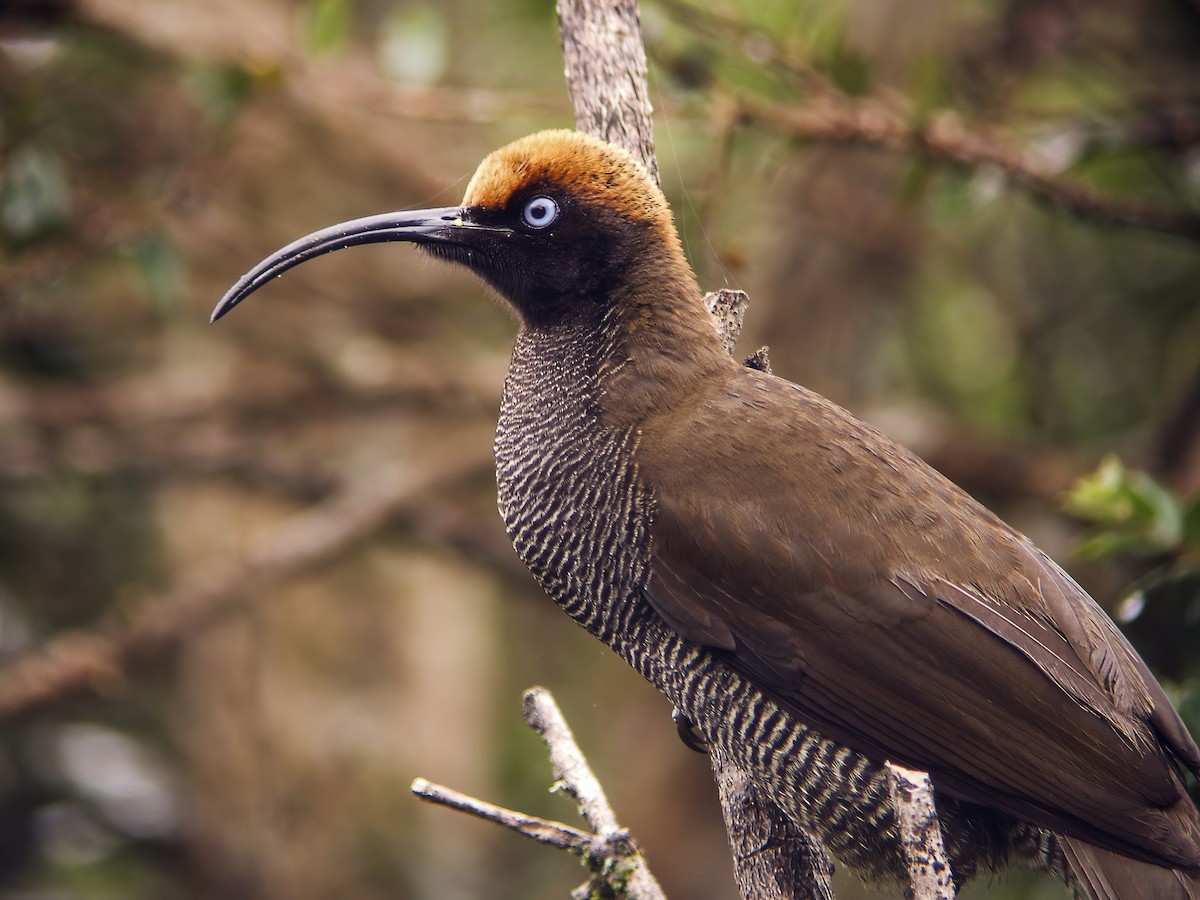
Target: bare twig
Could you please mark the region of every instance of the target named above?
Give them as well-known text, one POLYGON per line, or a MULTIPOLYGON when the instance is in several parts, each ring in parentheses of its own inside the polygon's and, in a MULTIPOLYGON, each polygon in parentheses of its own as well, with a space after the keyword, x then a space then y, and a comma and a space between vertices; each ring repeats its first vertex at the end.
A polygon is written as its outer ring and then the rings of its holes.
POLYGON ((606 859, 594 877, 610 885, 619 885, 627 896, 636 900, 663 900, 662 890, 646 865, 643 857, 627 831, 620 826, 600 783, 578 746, 566 721, 551 694, 545 688, 535 687, 525 692, 523 700, 523 713, 530 726, 541 735, 548 747, 557 785, 579 803, 580 810, 605 846, 612 848, 612 861, 606 859))
POLYGON ((906 896, 910 900, 953 900, 955 893, 951 870, 945 853, 942 834, 935 807, 933 788, 928 774, 908 769, 889 762, 886 766, 890 791, 900 831, 900 840, 909 874, 906 896))
POLYGON ((525 692, 523 699, 523 713, 527 722, 546 742, 555 776, 563 789, 579 803, 582 814, 596 832, 602 835, 612 835, 621 829, 603 789, 580 750, 566 721, 549 691, 537 686, 525 692))
POLYGON ((129 668, 162 655, 189 631, 242 599, 261 597, 268 586, 320 565, 372 534, 411 503, 437 487, 456 482, 489 466, 490 458, 483 451, 444 459, 439 465, 409 466, 384 483, 373 483, 368 490, 349 491, 292 518, 275 528, 238 560, 209 568, 181 581, 171 592, 145 600, 132 613, 108 618, 92 629, 68 633, 54 638, 0 670, 0 721, 44 706, 66 696, 118 686, 129 668))
POLYGON ((419 778, 412 783, 412 792, 425 800, 498 823, 536 841, 563 849, 580 856, 593 876, 571 896, 582 899, 595 897, 620 897, 632 900, 665 900, 665 896, 628 831, 621 827, 599 782, 583 754, 552 695, 545 688, 534 687, 524 693, 523 714, 529 725, 543 737, 549 750, 556 786, 578 802, 581 813, 595 833, 585 832, 562 823, 503 808, 419 778))
POLYGON ((597 852, 598 835, 577 829, 560 822, 549 820, 501 807, 418 777, 411 785, 412 793, 426 801, 475 816, 504 826, 538 842, 583 855, 589 855, 597 852))

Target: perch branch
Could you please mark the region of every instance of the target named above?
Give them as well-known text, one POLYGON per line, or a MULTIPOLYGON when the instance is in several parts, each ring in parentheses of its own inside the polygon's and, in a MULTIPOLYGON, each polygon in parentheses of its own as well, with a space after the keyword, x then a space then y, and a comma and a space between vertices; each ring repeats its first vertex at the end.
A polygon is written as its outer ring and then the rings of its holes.
MULTIPOLYGON (((557 4, 567 79, 578 128, 626 148, 639 159, 657 182, 644 49, 641 38, 636 0, 615 0, 603 3, 585 0, 560 0, 557 4)), ((818 900, 832 899, 829 859, 816 841, 799 830, 758 788, 751 777, 710 745, 708 751, 718 783, 728 833, 735 860, 735 875, 740 892, 747 898, 810 898, 818 900)), ((704 299, 727 350, 732 353, 741 329, 748 300, 743 292, 719 291, 704 299)), ((765 348, 746 361, 750 365, 769 371, 765 348)), ((587 787, 583 796, 576 795, 591 821, 587 787)), ((599 831, 616 821, 608 818, 592 822, 599 831)), ((897 799, 898 815, 905 815, 903 797, 897 799)), ((940 839, 937 821, 930 806, 932 826, 940 839)), ((602 814, 607 802, 597 809, 602 814)))
POLYGON ((614 0, 602 3, 591 0, 558 0, 557 9, 567 84, 578 129, 626 149, 642 162, 657 183, 659 178, 654 151, 652 108, 649 98, 646 58, 636 0, 614 0))
POLYGON ((797 827, 761 794, 746 772, 714 753, 709 755, 712 761, 724 818, 733 843, 735 879, 743 896, 757 900, 835 900, 830 880, 834 867, 823 847, 797 827))
POLYGON ((901 844, 909 874, 906 896, 910 900, 953 900, 955 893, 950 866, 946 858, 941 830, 935 807, 933 789, 928 773, 907 769, 890 762, 886 766, 890 793, 899 824, 901 844))

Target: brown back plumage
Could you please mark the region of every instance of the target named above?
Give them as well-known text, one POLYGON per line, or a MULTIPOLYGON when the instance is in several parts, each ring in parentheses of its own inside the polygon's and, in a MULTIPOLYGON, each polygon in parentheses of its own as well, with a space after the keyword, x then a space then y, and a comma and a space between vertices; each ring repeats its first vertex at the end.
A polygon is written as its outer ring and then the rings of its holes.
POLYGON ((701 643, 719 648, 774 696, 831 736, 876 758, 892 759, 931 772, 939 788, 1127 855, 1170 866, 1200 869, 1200 821, 1174 765, 1200 770, 1200 752, 1135 652, 1091 599, 1047 557, 925 464, 840 408, 802 389, 753 370, 731 367, 722 378, 644 425, 637 460, 657 499, 649 599, 674 627, 701 643))

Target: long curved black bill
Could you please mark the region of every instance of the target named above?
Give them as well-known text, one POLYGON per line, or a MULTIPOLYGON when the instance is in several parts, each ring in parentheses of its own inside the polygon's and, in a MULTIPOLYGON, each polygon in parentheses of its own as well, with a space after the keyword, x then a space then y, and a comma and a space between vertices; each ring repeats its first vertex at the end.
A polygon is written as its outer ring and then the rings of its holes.
POLYGON ((464 221, 464 210, 460 207, 440 208, 388 213, 356 219, 325 228, 303 237, 270 255, 239 279, 216 306, 210 318, 210 323, 218 320, 260 287, 289 269, 322 254, 356 245, 395 241, 419 243, 454 242, 454 231, 475 227, 464 221))

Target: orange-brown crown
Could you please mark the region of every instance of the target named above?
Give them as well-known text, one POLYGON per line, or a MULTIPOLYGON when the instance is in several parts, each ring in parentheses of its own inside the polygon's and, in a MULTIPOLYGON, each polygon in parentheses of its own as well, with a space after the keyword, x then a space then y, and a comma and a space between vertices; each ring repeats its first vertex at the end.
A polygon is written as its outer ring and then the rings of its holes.
POLYGON ((662 193, 643 167, 628 153, 622 149, 582 133, 563 129, 543 131, 524 137, 497 150, 484 159, 466 189, 463 205, 496 208, 504 207, 512 195, 523 188, 536 184, 568 191, 583 200, 607 206, 626 218, 671 225, 670 209, 662 193))

